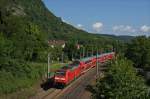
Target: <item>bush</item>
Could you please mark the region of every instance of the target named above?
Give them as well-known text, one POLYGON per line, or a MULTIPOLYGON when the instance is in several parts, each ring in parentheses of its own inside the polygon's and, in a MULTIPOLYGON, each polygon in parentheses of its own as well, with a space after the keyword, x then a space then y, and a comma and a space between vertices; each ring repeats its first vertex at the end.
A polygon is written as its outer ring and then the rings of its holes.
MULTIPOLYGON (((45 71, 44 72, 45 68, 44 70, 44 64, 36 63, 37 64, 33 63, 26 63, 26 65, 23 64, 22 66, 21 64, 19 65, 13 66, 12 70, 11 68, 8 68, 7 72, 5 69, 4 69, 0 71, 0 94, 3 93, 7 94, 8 93, 14 92, 18 90, 22 90, 21 89, 30 87, 40 78, 41 78, 45 71)), ((12 65, 12 63, 10 64, 12 65)))
POLYGON ((127 49, 125 54, 127 58, 133 61, 134 62, 134 66, 139 67, 137 68, 142 68, 146 70, 150 70, 150 38, 148 38, 144 36, 140 36, 135 38, 127 45, 127 49))
POLYGON ((109 68, 107 74, 106 72, 106 77, 102 78, 104 79, 99 79, 94 87, 93 97, 96 99, 101 99, 99 98, 106 99, 148 99, 149 97, 150 96, 148 87, 145 84, 144 80, 140 77, 136 75, 136 73, 135 69, 134 69, 131 61, 124 59, 118 59, 118 60, 112 63, 109 68))

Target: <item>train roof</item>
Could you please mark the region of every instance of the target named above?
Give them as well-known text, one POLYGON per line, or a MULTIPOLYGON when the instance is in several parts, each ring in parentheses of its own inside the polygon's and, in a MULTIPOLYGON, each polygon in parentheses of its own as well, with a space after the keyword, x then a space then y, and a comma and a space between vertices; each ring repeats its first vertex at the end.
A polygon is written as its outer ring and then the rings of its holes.
POLYGON ((80 59, 80 61, 84 61, 83 62, 90 60, 92 58, 96 58, 96 56, 90 56, 92 57, 88 57, 80 59))
POLYGON ((74 69, 78 67, 80 63, 80 60, 75 60, 73 63, 69 64, 66 65, 61 68, 62 70, 66 70, 70 69, 70 70, 74 69))
POLYGON ((66 70, 73 70, 79 66, 64 66, 60 69, 63 70, 65 71, 66 70))
MULTIPOLYGON (((90 60, 92 58, 96 58, 96 55, 94 56, 88 57, 80 59, 80 61, 84 61, 83 62, 90 60)), ((99 54, 97 57, 99 57, 113 53, 115 52, 108 52, 110 53, 99 54)))
MULTIPOLYGON (((92 58, 96 58, 96 56, 91 56, 93 57, 89 57, 83 58, 79 60, 75 60, 73 63, 66 65, 61 68, 61 70, 69 70, 67 69, 72 70, 73 70, 79 66, 80 62, 81 61, 85 62, 91 59, 92 58)), ((107 53, 98 55, 98 57, 99 57, 113 53, 115 52, 111 52, 107 53)))

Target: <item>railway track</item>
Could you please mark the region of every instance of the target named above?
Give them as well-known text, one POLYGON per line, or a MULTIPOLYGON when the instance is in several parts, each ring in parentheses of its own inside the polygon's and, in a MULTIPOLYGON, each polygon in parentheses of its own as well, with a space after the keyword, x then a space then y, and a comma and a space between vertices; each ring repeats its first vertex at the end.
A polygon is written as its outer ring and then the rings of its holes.
MULTIPOLYGON (((58 99, 63 93, 67 93, 71 91, 72 90, 74 90, 77 86, 78 88, 78 86, 81 82, 82 81, 77 81, 81 78, 79 78, 75 81, 73 82, 63 89, 56 89, 52 92, 47 94, 48 95, 43 96, 42 99, 58 99)), ((65 98, 65 97, 64 96, 64 98, 65 98)))
POLYGON ((63 90, 59 89, 55 89, 54 91, 48 94, 41 99, 54 99, 58 96, 56 95, 60 95, 58 94, 63 90))
MULTIPOLYGON (((82 95, 84 94, 86 90, 85 90, 87 86, 87 85, 91 84, 91 81, 96 80, 96 68, 92 68, 92 69, 76 81, 72 85, 71 87, 66 89, 67 90, 62 92, 62 94, 61 92, 59 96, 54 99, 82 99, 82 95)), ((103 74, 102 70, 103 72, 102 68, 104 69, 106 68, 101 67, 100 69, 99 67, 99 71, 101 72, 99 76, 101 76, 102 78, 103 74)), ((90 96, 87 98, 85 99, 90 99, 90 96)), ((103 65, 105 65, 104 63, 103 65)))
POLYGON ((95 74, 96 68, 92 68, 92 70, 91 70, 80 79, 69 89, 65 89, 68 90, 64 92, 58 97, 55 99, 81 99, 78 97, 81 97, 83 92, 84 92, 84 91, 86 87, 90 82, 90 81, 94 76, 96 73, 95 74))
MULTIPOLYGON (((83 75, 82 75, 70 84, 63 89, 50 88, 47 92, 42 92, 44 91, 39 92, 39 93, 36 97, 32 98, 29 99, 81 99, 82 96, 85 91, 86 86, 90 84, 90 80, 91 81, 96 79, 95 74, 96 76, 96 68, 91 68, 90 70, 83 75)), ((99 71, 101 71, 100 69, 99 71)))

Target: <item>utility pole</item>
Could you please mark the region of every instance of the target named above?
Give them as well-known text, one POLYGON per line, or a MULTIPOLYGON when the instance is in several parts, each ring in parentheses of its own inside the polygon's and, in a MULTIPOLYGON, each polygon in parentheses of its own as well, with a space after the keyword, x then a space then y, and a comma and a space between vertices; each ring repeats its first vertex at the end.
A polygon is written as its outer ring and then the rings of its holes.
POLYGON ((80 60, 81 58, 81 49, 80 51, 80 60))
POLYGON ((98 77, 98 50, 97 48, 96 59, 96 63, 97 75, 98 77))
POLYGON ((62 58, 62 64, 64 62, 63 59, 64 53, 62 51, 62 56, 61 60, 62 58))
POLYGON ((47 79, 49 79, 50 74, 49 76, 50 72, 50 53, 48 53, 48 62, 47 73, 48 71, 47 75, 47 79))
POLYGON ((92 47, 92 57, 93 55, 93 45, 92 47))
POLYGON ((87 53, 86 57, 88 57, 88 49, 87 51, 86 55, 87 53))
POLYGON ((71 59, 73 60, 74 55, 73 57, 73 51, 72 54, 71 59))
POLYGON ((83 46, 83 59, 85 56, 85 48, 83 46))

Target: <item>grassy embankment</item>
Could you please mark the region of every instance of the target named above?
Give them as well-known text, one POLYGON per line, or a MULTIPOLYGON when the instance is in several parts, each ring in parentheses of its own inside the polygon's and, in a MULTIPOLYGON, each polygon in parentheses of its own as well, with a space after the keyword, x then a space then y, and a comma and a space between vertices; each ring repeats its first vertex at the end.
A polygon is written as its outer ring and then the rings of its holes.
MULTIPOLYGON (((24 77, 26 78, 22 77, 22 78, 13 77, 10 79, 3 79, 0 81, 1 85, 0 84, 1 88, 0 99, 28 99, 29 96, 32 96, 36 94, 38 89, 42 86, 39 86, 44 82, 42 81, 46 81, 47 77, 47 63, 28 63, 28 65, 32 66, 32 70, 29 75, 33 77, 24 77)), ((55 71, 65 65, 67 63, 60 63, 56 62, 50 65, 51 72, 51 75, 53 75, 55 71)), ((8 78, 9 77, 9 74, 8 77, 6 74, 5 78, 8 78)))

